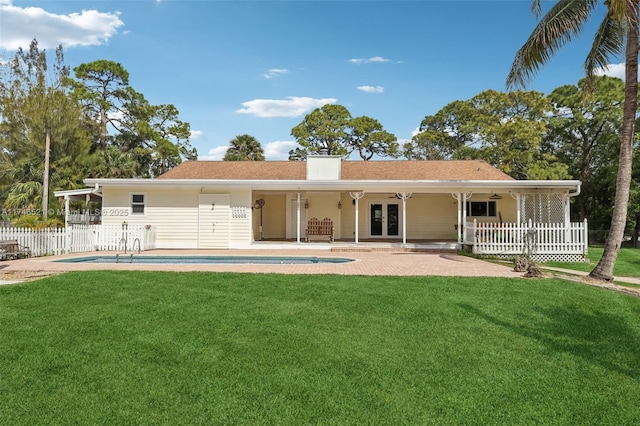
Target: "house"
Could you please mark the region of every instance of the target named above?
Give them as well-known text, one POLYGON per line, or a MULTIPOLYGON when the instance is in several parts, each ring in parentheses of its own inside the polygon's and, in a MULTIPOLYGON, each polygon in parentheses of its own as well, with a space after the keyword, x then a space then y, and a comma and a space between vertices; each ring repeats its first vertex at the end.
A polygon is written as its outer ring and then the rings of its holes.
MULTIPOLYGON (((530 181, 514 179, 480 160, 442 161, 351 161, 328 155, 313 155, 302 161, 227 162, 223 161, 187 161, 155 179, 86 179, 93 192, 102 194, 102 223, 106 225, 145 225, 155 228, 156 248, 210 249, 215 248, 248 248, 260 240, 304 241, 307 222, 312 218, 332 220, 334 240, 355 243, 382 241, 402 244, 419 241, 447 241, 476 247, 479 234, 484 242, 497 232, 479 232, 487 226, 494 228, 510 223, 521 228, 517 238, 523 242, 525 225, 531 228, 533 224, 558 224, 563 230, 570 225, 570 198, 580 193, 580 182, 573 180, 530 181)), ((555 250, 563 251, 562 245, 575 237, 565 236, 555 250)), ((522 251, 522 244, 509 250, 522 251)), ((56 194, 65 197, 64 190, 56 194)))

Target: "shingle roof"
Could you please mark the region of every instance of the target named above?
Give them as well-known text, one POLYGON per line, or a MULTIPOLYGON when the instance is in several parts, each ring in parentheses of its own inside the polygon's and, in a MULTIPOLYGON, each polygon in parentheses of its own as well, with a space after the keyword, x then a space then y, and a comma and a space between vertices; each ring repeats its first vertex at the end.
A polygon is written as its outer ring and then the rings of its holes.
POLYGON ((349 180, 512 180, 514 179, 485 162, 478 160, 415 161, 408 161, 346 161, 342 163, 342 180, 349 180))
POLYGON ((158 177, 160 179, 205 179, 228 180, 306 180, 306 163, 299 161, 188 161, 182 163, 176 167, 158 177))
MULTIPOLYGON (((342 180, 446 180, 512 180, 514 179, 483 161, 477 160, 412 161, 402 160, 390 161, 342 161, 342 180)), ((186 161, 159 177, 159 179, 204 179, 227 180, 306 180, 306 162, 300 161, 186 161)))

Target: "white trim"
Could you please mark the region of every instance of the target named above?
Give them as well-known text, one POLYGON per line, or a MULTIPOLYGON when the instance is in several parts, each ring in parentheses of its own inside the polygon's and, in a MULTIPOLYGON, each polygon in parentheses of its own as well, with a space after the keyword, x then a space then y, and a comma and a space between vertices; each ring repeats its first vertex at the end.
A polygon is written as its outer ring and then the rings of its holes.
MULTIPOLYGON (((129 195, 129 216, 140 217, 144 217, 147 215, 148 201, 147 193, 145 192, 130 192, 129 195), (143 200, 142 204, 143 208, 143 213, 137 213, 133 212, 133 196, 135 195, 141 195, 143 196, 143 200)), ((136 205, 140 205, 140 203, 136 203, 136 205)))
POLYGON ((54 191, 54 197, 68 197, 84 195, 93 195, 102 196, 98 189, 94 188, 80 188, 82 189, 66 190, 54 191))
POLYGON ((103 187, 164 187, 168 186, 177 187, 207 187, 261 190, 287 190, 292 191, 327 190, 357 192, 387 192, 391 193, 402 192, 425 193, 460 192, 469 192, 472 188, 474 193, 490 193, 500 192, 504 193, 510 190, 518 191, 541 192, 575 190, 580 190, 581 182, 577 180, 522 181, 516 180, 488 180, 484 181, 472 180, 347 180, 334 181, 278 180, 223 180, 201 179, 97 179, 91 178, 84 181, 89 185, 99 185, 103 187))

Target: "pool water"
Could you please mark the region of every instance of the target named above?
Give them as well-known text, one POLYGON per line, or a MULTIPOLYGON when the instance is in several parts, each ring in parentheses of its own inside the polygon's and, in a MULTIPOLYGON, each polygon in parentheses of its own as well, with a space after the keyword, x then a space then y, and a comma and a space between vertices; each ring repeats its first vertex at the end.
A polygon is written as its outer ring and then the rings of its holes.
POLYGON ((302 256, 298 257, 286 256, 150 256, 131 254, 123 254, 119 255, 90 256, 56 260, 56 262, 67 263, 100 263, 105 264, 124 263, 147 264, 306 264, 329 263, 346 263, 351 262, 355 259, 343 258, 321 257, 312 257, 302 256))

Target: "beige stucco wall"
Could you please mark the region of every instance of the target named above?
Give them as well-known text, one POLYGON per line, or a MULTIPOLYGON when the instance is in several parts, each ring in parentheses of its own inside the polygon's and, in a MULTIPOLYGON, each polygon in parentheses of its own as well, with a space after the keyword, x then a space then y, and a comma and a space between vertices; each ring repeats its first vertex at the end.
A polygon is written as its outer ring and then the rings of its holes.
MULTIPOLYGON (((286 194, 282 193, 267 193, 253 192, 252 197, 253 201, 260 199, 264 199, 265 203, 262 209, 263 221, 263 239, 282 239, 286 238, 286 194)), ((259 240, 260 214, 260 209, 254 209, 252 219, 254 240, 259 240)))
MULTIPOLYGON (((406 220, 407 238, 428 240, 432 239, 455 240, 456 236, 457 213, 458 205, 456 200, 449 194, 414 194, 406 203, 406 220)), ((358 208, 359 212, 358 217, 359 239, 365 239, 369 237, 369 220, 370 204, 379 202, 386 203, 397 203, 400 208, 400 216, 402 220, 402 200, 389 198, 393 194, 366 194, 359 201, 358 208)), ((339 238, 347 240, 355 238, 355 206, 349 194, 345 193, 340 196, 343 207, 341 211, 341 233, 339 238)), ((501 213, 503 222, 516 222, 516 201, 508 196, 497 201, 496 210, 501 213)), ((499 216, 493 217, 480 217, 476 219, 483 222, 499 222, 499 216)), ((488 194, 471 197, 470 201, 488 201, 488 194)), ((402 222, 400 222, 399 236, 402 237, 402 222)), ((473 217, 468 217, 466 221, 473 221, 473 217)))
POLYGON ((321 220, 325 218, 329 218, 333 221, 335 236, 340 235, 341 223, 340 224, 341 211, 338 207, 338 203, 340 200, 340 193, 321 193, 307 192, 306 197, 309 203, 309 207, 306 212, 306 215, 308 219, 315 217, 321 220))

